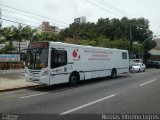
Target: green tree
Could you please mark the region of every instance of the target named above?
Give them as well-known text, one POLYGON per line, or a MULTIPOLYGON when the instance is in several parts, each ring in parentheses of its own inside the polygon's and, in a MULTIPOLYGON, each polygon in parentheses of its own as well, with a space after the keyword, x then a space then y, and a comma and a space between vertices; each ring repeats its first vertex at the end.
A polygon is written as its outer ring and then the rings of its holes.
POLYGON ((60 35, 53 33, 44 32, 34 35, 33 40, 34 41, 61 41, 61 39, 60 35))
POLYGON ((21 25, 20 23, 18 27, 14 27, 14 38, 18 41, 19 45, 19 49, 18 47, 19 51, 20 54, 21 49, 20 51, 21 45, 20 47, 21 44, 19 43, 23 40, 24 36, 23 27, 21 25))
POLYGON ((32 41, 33 40, 33 36, 37 33, 37 30, 35 29, 30 28, 32 27, 26 26, 24 27, 23 27, 21 31, 23 34, 23 38, 24 40, 28 40, 32 41))
POLYGON ((35 30, 37 29, 32 29, 31 27, 27 26, 23 27, 21 24, 17 27, 13 27, 13 32, 14 32, 13 36, 14 40, 17 40, 19 44, 19 48, 18 48, 20 53, 21 49, 21 47, 20 44, 21 46, 20 42, 22 42, 24 40, 28 40, 32 41, 33 39, 33 37, 37 31, 35 30))
POLYGON ((9 45, 6 45, 4 49, 2 51, 6 53, 8 51, 12 52, 13 50, 13 46, 12 41, 13 43, 14 32, 13 28, 15 27, 12 26, 8 27, 2 28, 1 33, 1 37, 5 38, 3 39, 4 41, 3 40, 4 43, 9 42, 9 45))

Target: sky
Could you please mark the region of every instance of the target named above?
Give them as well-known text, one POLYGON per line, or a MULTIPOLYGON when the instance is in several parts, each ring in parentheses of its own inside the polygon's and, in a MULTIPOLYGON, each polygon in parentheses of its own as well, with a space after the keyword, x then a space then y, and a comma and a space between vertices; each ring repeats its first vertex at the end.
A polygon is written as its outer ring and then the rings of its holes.
MULTIPOLYGON (((134 18, 138 18, 143 17, 149 20, 150 22, 150 30, 152 30, 154 34, 155 35, 160 36, 160 15, 158 12, 160 8, 160 0, 0 0, 0 6, 2 15, 1 18, 9 20, 18 22, 37 27, 41 24, 42 21, 49 21, 51 25, 55 24, 53 25, 59 26, 59 28, 64 28, 69 26, 69 24, 73 23, 75 17, 76 18, 82 16, 86 16, 88 22, 96 22, 100 18, 110 18, 108 19, 116 18, 120 19, 125 16, 131 19, 134 18), (11 7, 32 13, 34 14, 31 14, 13 9, 9 8, 10 6, 11 7), (116 9, 117 11, 114 10, 116 9)), ((3 20, 2 28, 3 27, 11 25, 15 25, 15 23, 9 22, 5 22, 7 21, 3 20)))

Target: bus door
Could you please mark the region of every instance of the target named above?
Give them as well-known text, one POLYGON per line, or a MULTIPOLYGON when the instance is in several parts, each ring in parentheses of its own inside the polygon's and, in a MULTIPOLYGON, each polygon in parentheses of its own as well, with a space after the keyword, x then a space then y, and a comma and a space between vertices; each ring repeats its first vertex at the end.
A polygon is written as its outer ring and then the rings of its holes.
POLYGON ((64 50, 58 50, 52 49, 51 54, 51 67, 50 84, 54 84, 63 83, 68 81, 67 74, 67 52, 64 50))

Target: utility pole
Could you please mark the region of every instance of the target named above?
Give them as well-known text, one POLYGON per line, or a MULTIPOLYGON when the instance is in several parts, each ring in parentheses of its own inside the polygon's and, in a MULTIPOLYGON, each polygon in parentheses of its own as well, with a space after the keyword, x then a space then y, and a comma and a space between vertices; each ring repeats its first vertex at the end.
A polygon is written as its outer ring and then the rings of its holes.
POLYGON ((129 37, 130 35, 129 40, 129 49, 130 59, 132 59, 132 50, 133 42, 132 31, 132 27, 130 22, 130 29, 129 27, 130 31, 129 29, 130 33, 129 37))
POLYGON ((1 7, 0 9, 0 29, 1 31, 2 23, 2 19, 1 16, 2 18, 1 7))
POLYGON ((19 24, 19 30, 18 31, 19 39, 18 44, 19 42, 19 54, 21 54, 21 42, 20 44, 21 40, 21 32, 20 34, 21 30, 20 32, 21 26, 21 24, 19 24))

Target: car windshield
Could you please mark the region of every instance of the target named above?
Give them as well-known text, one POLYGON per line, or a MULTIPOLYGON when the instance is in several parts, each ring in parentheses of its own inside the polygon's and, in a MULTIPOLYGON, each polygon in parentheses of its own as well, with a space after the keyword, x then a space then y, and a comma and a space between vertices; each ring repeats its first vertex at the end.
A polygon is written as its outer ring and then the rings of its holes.
POLYGON ((133 64, 133 66, 140 66, 140 64, 133 64))
POLYGON ((49 52, 48 48, 38 47, 29 47, 28 51, 27 49, 26 58, 26 67, 28 67, 30 69, 37 69, 35 70, 45 68, 48 66, 48 50, 49 52))

